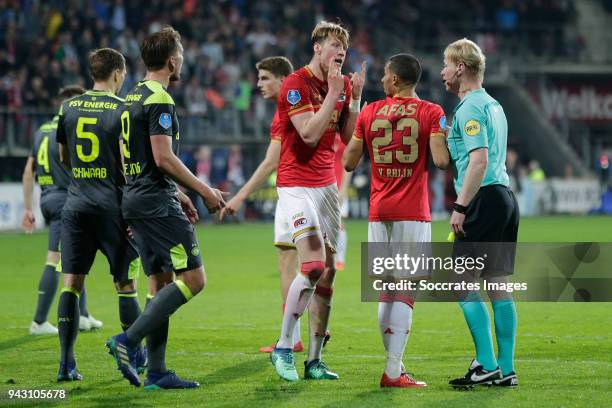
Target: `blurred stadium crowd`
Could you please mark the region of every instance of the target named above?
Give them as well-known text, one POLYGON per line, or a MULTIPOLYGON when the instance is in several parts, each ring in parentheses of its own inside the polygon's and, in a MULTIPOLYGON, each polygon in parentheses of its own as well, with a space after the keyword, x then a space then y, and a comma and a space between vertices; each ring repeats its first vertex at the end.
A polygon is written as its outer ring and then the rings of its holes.
POLYGON ((440 54, 442 46, 468 31, 478 38, 488 56, 498 53, 530 58, 580 59, 580 36, 571 29, 577 16, 573 0, 520 1, 471 0, 469 7, 461 2, 421 0, 406 2, 391 2, 383 0, 362 0, 359 8, 350 0, 330 1, 288 2, 276 0, 245 1, 150 0, 145 2, 138 0, 1 0, 0 6, 0 105, 15 109, 23 107, 48 109, 60 86, 74 83, 89 84, 86 63, 87 51, 106 46, 116 48, 127 57, 128 75, 124 92, 143 75, 144 69, 139 60, 139 43, 145 33, 154 31, 164 24, 170 24, 182 34, 185 48, 185 60, 182 83, 172 91, 179 106, 190 114, 211 114, 229 104, 242 111, 249 111, 255 79, 254 65, 257 60, 269 55, 285 55, 297 66, 306 63, 310 50, 310 29, 318 20, 338 18, 351 32, 351 45, 347 60, 348 70, 355 70, 362 59, 370 62, 369 78, 372 83, 365 88, 378 94, 377 82, 385 54, 399 42, 402 48, 415 52, 440 54))
MULTIPOLYGON (((180 0, 0 0, 0 130, 9 129, 0 139, 0 151, 9 131, 14 134, 24 156, 34 131, 55 109, 54 97, 62 86, 78 83, 86 87, 90 85, 86 62, 88 51, 101 47, 114 47, 125 55, 128 65, 128 75, 122 92, 126 93, 145 73, 139 55, 139 44, 144 35, 170 23, 183 37, 185 59, 181 80, 170 88, 181 116, 181 135, 188 148, 183 150, 183 159, 193 172, 219 186, 232 190, 241 184, 258 163, 257 153, 267 140, 267 131, 273 107, 257 95, 255 64, 261 58, 272 55, 288 56, 296 68, 307 63, 311 52, 310 29, 320 20, 340 21, 352 35, 344 71, 355 71, 363 60, 368 61, 368 76, 362 100, 373 100, 383 96, 379 83, 385 58, 391 50, 409 50, 420 57, 428 55, 440 59, 444 44, 468 34, 478 42, 487 56, 487 63, 525 61, 581 63, 589 59, 584 53, 584 40, 576 26, 579 17, 574 0, 470 0, 466 2, 450 2, 438 0, 418 0, 407 2, 393 2, 385 0, 287 2, 280 0, 239 0, 217 1, 180 0), (261 146, 248 151, 239 137, 229 147, 224 135, 248 135, 261 146)), ((529 190, 530 180, 543 179, 544 173, 533 159, 510 154, 509 168, 516 190, 529 190)), ((431 70, 425 58, 419 96, 441 103, 449 113, 456 102, 439 87, 437 67, 431 70)), ((442 175, 433 173, 432 182, 434 212, 442 212, 452 193, 442 175)), ((612 1, 601 0, 607 10, 612 10, 612 1)))

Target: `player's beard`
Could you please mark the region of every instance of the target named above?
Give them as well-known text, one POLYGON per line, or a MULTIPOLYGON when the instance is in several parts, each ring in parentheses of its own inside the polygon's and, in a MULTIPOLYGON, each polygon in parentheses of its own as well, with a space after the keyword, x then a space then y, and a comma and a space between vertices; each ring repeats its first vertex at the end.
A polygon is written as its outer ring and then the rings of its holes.
POLYGON ((172 64, 168 66, 173 69, 170 75, 169 80, 171 82, 176 82, 180 80, 180 71, 182 67, 182 61, 180 65, 176 65, 172 64))

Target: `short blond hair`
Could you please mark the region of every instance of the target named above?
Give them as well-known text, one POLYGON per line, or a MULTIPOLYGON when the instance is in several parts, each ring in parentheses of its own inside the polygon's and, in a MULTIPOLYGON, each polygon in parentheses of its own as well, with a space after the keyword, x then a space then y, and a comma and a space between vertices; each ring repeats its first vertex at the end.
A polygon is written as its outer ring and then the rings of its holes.
POLYGON ((341 25, 325 21, 320 21, 315 27, 312 33, 311 38, 312 44, 321 43, 331 35, 337 38, 342 44, 345 49, 347 49, 349 42, 349 34, 347 30, 343 27, 341 25))
POLYGON ((464 38, 454 42, 447 46, 444 52, 444 57, 455 63, 463 63, 469 73, 481 81, 483 81, 486 64, 486 58, 478 45, 472 41, 466 38, 464 38))

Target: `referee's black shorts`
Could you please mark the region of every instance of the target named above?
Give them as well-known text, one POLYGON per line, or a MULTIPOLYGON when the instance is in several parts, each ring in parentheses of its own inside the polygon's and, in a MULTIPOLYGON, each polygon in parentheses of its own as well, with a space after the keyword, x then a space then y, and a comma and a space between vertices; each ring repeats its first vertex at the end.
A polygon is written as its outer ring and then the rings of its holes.
POLYGON ((502 185, 491 185, 481 187, 468 206, 463 227, 465 234, 457 235, 453 249, 453 257, 466 256, 486 256, 485 269, 480 273, 481 277, 509 275, 513 273, 520 214, 516 197, 510 189, 502 185))

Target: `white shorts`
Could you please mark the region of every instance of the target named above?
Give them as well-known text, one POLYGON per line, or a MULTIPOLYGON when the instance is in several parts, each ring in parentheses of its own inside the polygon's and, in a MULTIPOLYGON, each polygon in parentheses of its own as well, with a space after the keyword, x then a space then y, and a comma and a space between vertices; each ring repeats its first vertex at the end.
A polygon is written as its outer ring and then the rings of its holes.
POLYGON ((306 187, 277 187, 278 199, 275 223, 275 243, 285 241, 289 235, 290 243, 294 244, 301 239, 308 236, 321 235, 323 240, 333 253, 336 249, 340 226, 340 209, 337 186, 333 183, 327 186, 314 188, 306 187), (285 234, 288 229, 290 235, 285 234))
POLYGON ((341 217, 344 219, 348 218, 349 214, 349 202, 348 198, 344 200, 341 205, 341 217))
POLYGON ((295 248, 292 238, 292 233, 288 219, 289 219, 284 212, 283 214, 282 208, 279 204, 279 202, 277 202, 275 213, 274 224, 274 241, 273 245, 278 247, 289 248, 295 248))
POLYGON ((418 221, 384 221, 380 222, 368 222, 368 242, 398 243, 405 242, 431 242, 431 223, 418 221))
MULTIPOLYGON (((395 256, 392 254, 405 253, 412 257, 420 257, 425 254, 430 255, 431 227, 431 222, 411 221, 385 221, 381 222, 368 222, 368 242, 373 243, 382 243, 389 244, 386 250, 390 252, 383 256, 395 256)), ((403 279, 416 280, 430 277, 430 270, 422 267, 417 270, 406 272, 399 270, 394 271, 393 277, 397 279, 403 279)), ((389 299, 382 296, 380 301, 389 301, 389 299)))

